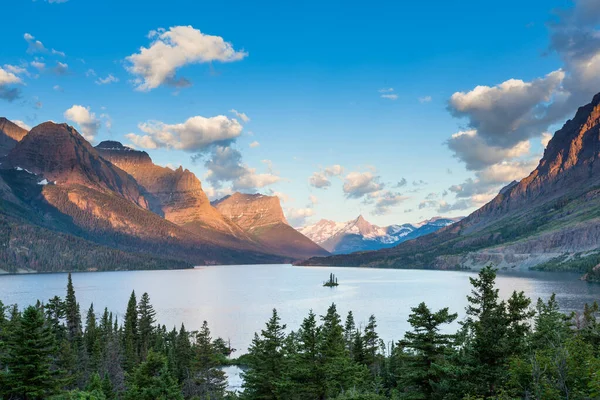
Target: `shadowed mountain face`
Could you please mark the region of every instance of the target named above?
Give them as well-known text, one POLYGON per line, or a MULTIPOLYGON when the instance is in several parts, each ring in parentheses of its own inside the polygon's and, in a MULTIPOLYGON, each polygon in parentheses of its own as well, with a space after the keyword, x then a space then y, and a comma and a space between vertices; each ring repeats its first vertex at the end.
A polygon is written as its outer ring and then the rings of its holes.
POLYGON ((550 141, 538 166, 530 175, 519 182, 508 185, 490 202, 460 222, 433 233, 389 249, 352 255, 308 260, 305 264, 316 265, 377 266, 399 268, 444 268, 479 267, 488 263, 508 268, 568 269, 586 271, 600 261, 600 164, 598 160, 600 152, 600 94, 595 96, 591 103, 580 108, 573 119, 566 122, 550 141))
MULTIPOLYGON (((73 128, 65 124, 44 123, 34 128, 3 158, 0 167, 0 225, 7 229, 0 236, 0 271, 32 270, 37 271, 116 269, 179 268, 193 265, 283 262, 286 258, 272 255, 252 243, 239 245, 224 244, 223 239, 215 229, 203 228, 204 235, 176 224, 151 211, 152 204, 162 204, 129 174, 105 159, 73 128), (90 257, 82 250, 96 254, 96 258, 90 257)), ((203 195, 199 183, 189 177, 189 172, 168 170, 170 188, 175 192, 183 186, 193 193, 195 188, 203 195)), ((218 214, 204 198, 210 210, 218 214)))
POLYGON ((17 143, 23 139, 28 132, 28 131, 22 128, 10 121, 3 117, 0 117, 0 157, 5 155, 16 146, 17 143))
POLYGON ((259 250, 257 244, 238 226, 226 218, 213 207, 202 188, 201 183, 193 173, 180 167, 176 170, 154 164, 146 152, 134 150, 114 141, 106 141, 100 143, 96 148, 100 155, 132 176, 148 195, 149 202, 153 210, 168 220, 198 234, 231 244, 237 243, 238 246, 259 250))
POLYGON ((247 194, 235 193, 213 203, 213 205, 225 216, 242 228, 249 235, 276 254, 288 255, 297 258, 304 258, 319 255, 325 255, 329 253, 289 225, 285 217, 278 197, 255 194, 247 194))
POLYGON ((370 223, 361 215, 357 219, 343 223, 326 220, 322 220, 313 225, 309 225, 299 229, 300 232, 328 251, 334 254, 346 254, 359 251, 377 250, 392 247, 398 244, 433 232, 460 220, 462 218, 448 218, 438 217, 416 224, 391 225, 386 227, 380 227, 370 223))

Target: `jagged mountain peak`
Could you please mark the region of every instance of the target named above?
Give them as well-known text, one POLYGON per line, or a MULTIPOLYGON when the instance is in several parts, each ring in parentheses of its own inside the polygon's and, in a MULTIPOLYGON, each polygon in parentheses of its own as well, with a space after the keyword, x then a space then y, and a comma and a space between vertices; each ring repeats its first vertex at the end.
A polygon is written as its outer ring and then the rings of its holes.
POLYGON ((2 164, 2 168, 22 168, 44 177, 49 181, 55 181, 59 184, 64 185, 77 184, 104 191, 108 190, 117 193, 142 207, 147 208, 147 203, 141 193, 137 182, 122 170, 101 157, 98 153, 76 129, 64 123, 45 122, 33 128, 9 153, 2 164))
POLYGON ((17 142, 21 141, 27 134, 29 132, 21 127, 4 117, 0 117, 0 157, 5 155, 16 146, 17 142))

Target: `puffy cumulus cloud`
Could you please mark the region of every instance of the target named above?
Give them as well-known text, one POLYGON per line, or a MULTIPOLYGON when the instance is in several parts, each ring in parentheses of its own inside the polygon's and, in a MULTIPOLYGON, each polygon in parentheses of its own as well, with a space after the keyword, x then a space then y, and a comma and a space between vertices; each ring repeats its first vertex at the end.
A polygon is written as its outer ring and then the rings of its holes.
POLYGON ((315 215, 314 209, 310 208, 290 208, 286 210, 286 217, 291 226, 298 227, 302 227, 306 222, 308 218, 315 215))
POLYGON ((215 61, 226 62, 239 61, 249 54, 243 51, 236 51, 231 43, 225 41, 222 37, 205 34, 191 26, 174 26, 168 30, 160 29, 149 33, 148 38, 153 40, 149 47, 141 47, 139 52, 126 57, 126 70, 137 77, 134 82, 137 90, 146 91, 154 89, 163 84, 171 85, 181 83, 181 80, 175 77, 178 69, 189 64, 206 63, 215 61))
POLYGON ((530 142, 527 140, 516 143, 514 146, 505 148, 500 146, 494 146, 487 144, 485 140, 480 136, 476 130, 460 131, 446 141, 446 144, 453 153, 456 158, 465 163, 467 170, 479 170, 486 167, 503 161, 517 158, 528 154, 530 150, 530 142))
POLYGON ((25 130, 30 131, 31 130, 31 126, 20 120, 13 120, 12 122, 16 124, 18 126, 25 130))
POLYGON ((230 143, 240 136, 243 128, 238 121, 219 114, 218 116, 208 118, 200 116, 191 117, 183 123, 175 124, 169 124, 159 121, 149 121, 138 125, 139 129, 146 135, 139 135, 131 133, 125 136, 136 145, 143 148, 153 149, 158 148, 169 148, 191 152, 202 152, 214 145, 224 145, 230 143))
POLYGON ((520 142, 539 135, 552 123, 556 121, 556 116, 552 109, 552 104, 551 100, 565 77, 565 71, 557 70, 541 78, 528 82, 517 79, 510 79, 496 86, 478 86, 468 92, 457 92, 451 96, 448 107, 454 117, 466 117, 471 128, 475 129, 487 144, 505 147, 513 147, 520 142))
POLYGON ((397 206, 409 198, 407 196, 403 196, 399 193, 396 193, 388 191, 381 191, 377 196, 375 202, 374 211, 373 211, 375 215, 384 215, 389 213, 393 207, 397 206))
POLYGON ((13 72, 9 71, 10 68, 5 69, 0 66, 0 99, 12 101, 20 97, 20 89, 13 86, 23 84, 22 79, 18 75, 13 72))
POLYGON ((545 132, 542 134, 541 143, 544 148, 547 147, 548 143, 549 143, 553 136, 554 135, 548 132, 545 132))
POLYGON ((330 178, 335 176, 339 176, 343 174, 344 169, 340 164, 336 164, 331 166, 319 169, 321 171, 314 172, 309 179, 309 184, 316 188, 325 189, 331 186, 331 182, 330 178))
POLYGON ((120 80, 111 74, 110 73, 107 77, 103 78, 99 78, 94 82, 99 85, 104 85, 112 83, 116 83, 120 80))
POLYGON ((220 146, 218 145, 213 147, 204 165, 208 171, 205 178, 217 189, 222 187, 223 183, 228 182, 232 183, 233 190, 252 191, 271 185, 280 181, 281 177, 270 171, 266 173, 257 173, 256 169, 249 167, 242 162, 242 154, 237 150, 229 146, 220 146))
POLYGON ((254 141, 249 144, 250 149, 251 148, 256 148, 260 146, 260 143, 258 141, 254 141))
POLYGON ((351 172, 344 177, 343 191, 347 198, 361 198, 366 195, 383 190, 384 184, 380 182, 380 177, 375 175, 371 172, 351 172))
POLYGON ((59 62, 57 62, 55 66, 52 70, 53 73, 60 76, 65 75, 67 75, 69 72, 69 68, 68 64, 59 62))
MULTIPOLYGON (((54 49, 50 49, 50 50, 45 47, 41 41, 37 40, 34 36, 29 33, 25 33, 23 37, 28 44, 27 53, 31 54, 38 53, 48 53, 53 55, 57 55, 63 57, 65 56, 65 53, 54 49)), ((52 2, 62 2, 64 1, 55 0, 52 2)), ((53 1, 48 1, 51 2, 53 1)))
POLYGON ((438 212, 446 212, 458 210, 465 210, 474 207, 480 207, 495 197, 503 186, 515 181, 519 181, 528 175, 537 166, 537 161, 532 160, 517 162, 504 162, 493 165, 475 173, 475 178, 468 178, 460 184, 451 186, 448 190, 455 195, 457 201, 452 204, 445 201, 439 202, 438 212))
POLYGON ((30 64, 31 66, 35 68, 39 71, 41 72, 45 69, 46 65, 45 63, 38 61, 32 61, 30 64))
POLYGON ((238 110, 232 109, 229 111, 245 123, 249 122, 250 120, 250 118, 244 113, 236 111, 238 110))
POLYGON ((81 132, 85 139, 91 142, 97 134, 101 126, 101 120, 96 117, 95 113, 91 112, 90 108, 79 105, 73 105, 72 107, 65 111, 64 116, 66 119, 75 123, 79 126, 81 132))

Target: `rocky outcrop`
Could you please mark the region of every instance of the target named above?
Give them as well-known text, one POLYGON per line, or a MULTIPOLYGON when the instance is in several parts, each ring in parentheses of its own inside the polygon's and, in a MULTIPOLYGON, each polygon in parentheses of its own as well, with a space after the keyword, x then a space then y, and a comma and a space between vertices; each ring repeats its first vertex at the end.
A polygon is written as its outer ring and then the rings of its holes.
POLYGON ((66 124, 57 124, 50 122, 46 122, 35 127, 13 148, 3 161, 1 168, 21 168, 46 179, 51 182, 55 182, 61 185, 81 185, 103 191, 115 193, 143 208, 148 208, 148 204, 137 182, 128 174, 104 159, 98 153, 74 128, 66 124))
POLYGON ((222 241, 230 241, 256 249, 256 245, 250 237, 239 227, 226 218, 213 207, 203 190, 201 183, 195 175, 190 171, 181 167, 175 170, 154 164, 147 152, 134 150, 114 141, 105 141, 95 147, 101 156, 128 173, 141 185, 147 194, 152 209, 168 220, 206 237, 217 238, 222 241))
POLYGON ((259 194, 249 194, 235 193, 213 203, 217 210, 241 227, 247 233, 266 248, 277 254, 287 255, 293 258, 303 258, 320 255, 327 255, 328 252, 297 231, 288 224, 280 204, 279 198, 275 196, 267 196, 259 194))
POLYGON ((5 155, 16 146, 16 144, 20 141, 27 135, 28 131, 22 128, 4 117, 0 117, 0 157, 5 155))

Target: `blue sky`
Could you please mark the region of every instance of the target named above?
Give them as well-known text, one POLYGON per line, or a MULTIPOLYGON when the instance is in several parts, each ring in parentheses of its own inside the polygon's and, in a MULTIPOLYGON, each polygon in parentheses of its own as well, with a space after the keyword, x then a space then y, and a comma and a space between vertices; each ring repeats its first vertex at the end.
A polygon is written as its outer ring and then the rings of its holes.
POLYGON ((582 65, 600 66, 597 37, 600 9, 595 0, 544 0, 485 2, 479 0, 414 2, 398 1, 350 2, 346 1, 262 2, 233 1, 201 2, 174 0, 168 2, 148 1, 21 0, 3 6, 8 17, 0 27, 3 42, 0 66, 0 115, 33 126, 46 120, 67 121, 96 143, 107 138, 146 149, 158 165, 185 166, 197 174, 210 197, 217 197, 233 190, 279 194, 289 219, 296 225, 326 218, 344 222, 360 214, 380 225, 417 221, 437 215, 463 216, 485 203, 507 182, 524 177, 535 165, 545 146, 541 143, 579 106, 600 90, 597 74, 582 70, 582 65), (564 44, 570 34, 582 42, 564 44), (573 27, 587 35, 573 35, 573 27))

